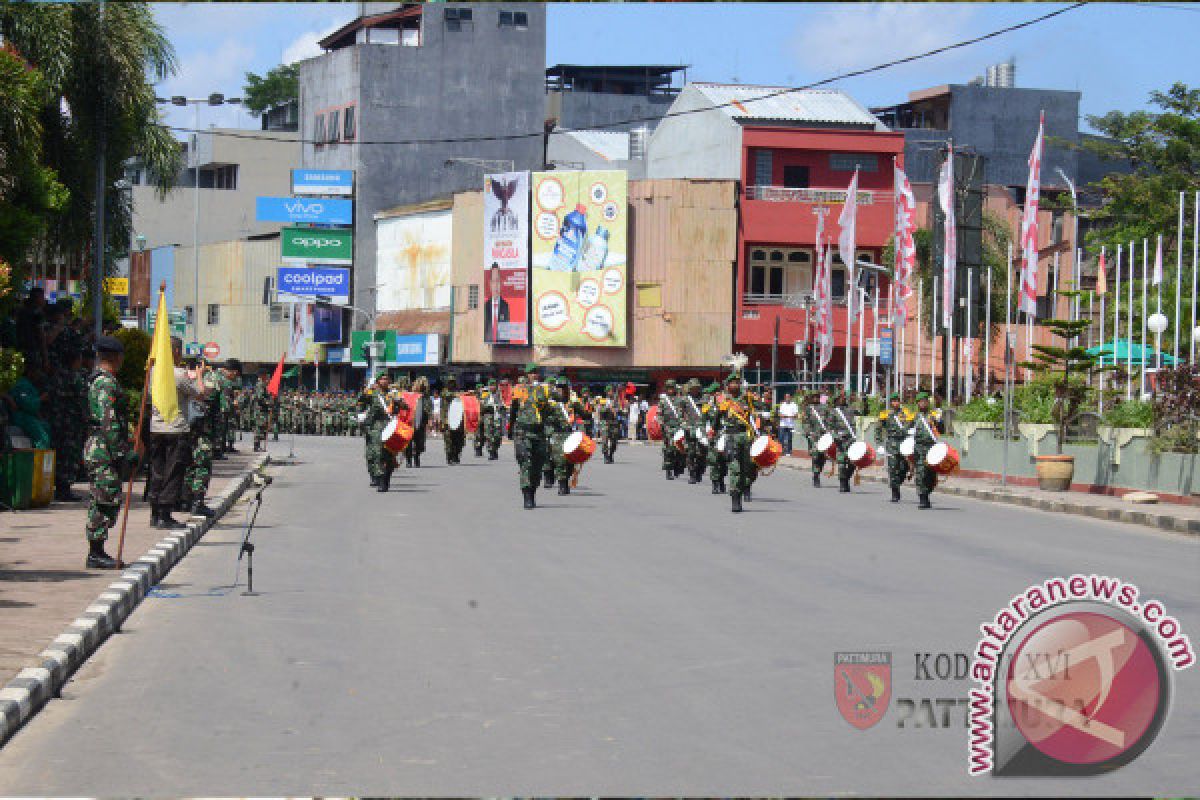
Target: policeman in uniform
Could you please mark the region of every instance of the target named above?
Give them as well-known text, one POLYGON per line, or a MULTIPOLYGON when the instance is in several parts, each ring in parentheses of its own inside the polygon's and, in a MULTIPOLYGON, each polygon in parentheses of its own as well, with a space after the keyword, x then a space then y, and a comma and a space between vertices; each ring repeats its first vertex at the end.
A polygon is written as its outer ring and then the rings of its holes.
POLYGON ((535 496, 542 476, 544 464, 548 455, 547 433, 544 419, 550 408, 549 387, 541 384, 531 389, 528 397, 517 405, 518 410, 511 422, 514 442, 514 450, 519 472, 519 483, 524 500, 524 509, 536 508, 535 496))
POLYGON ((814 487, 820 487, 820 477, 826 463, 826 455, 818 449, 817 444, 820 438, 829 431, 830 420, 829 415, 830 410, 818 392, 812 392, 805 396, 804 406, 801 413, 803 428, 811 463, 812 481, 814 487))
POLYGON ((97 362, 89 380, 87 400, 87 416, 88 438, 84 447, 84 462, 91 486, 85 528, 89 546, 85 567, 95 569, 117 569, 124 566, 105 552, 105 543, 110 529, 115 525, 120 509, 122 480, 128 477, 137 460, 130 434, 129 412, 127 398, 115 376, 122 365, 124 348, 118 339, 102 335, 96 341, 97 362))
POLYGON ((880 423, 876 431, 876 442, 885 448, 889 484, 891 491, 891 502, 900 502, 900 487, 909 476, 910 468, 909 461, 900 453, 900 447, 907 437, 914 421, 914 415, 903 407, 899 393, 892 393, 889 398, 890 407, 879 414, 880 423))
POLYGON ((848 457, 849 446, 856 441, 857 435, 854 426, 855 412, 851 406, 844 391, 839 390, 835 396, 834 407, 830 414, 830 429, 834 436, 838 446, 836 459, 838 467, 839 491, 845 493, 851 492, 850 483, 856 468, 848 457))
POLYGON ((742 392, 742 378, 739 371, 732 371, 727 379, 725 397, 718 403, 716 417, 717 427, 726 438, 725 455, 728 463, 729 487, 733 512, 739 513, 743 510, 742 501, 757 476, 757 468, 750 456, 750 448, 756 433, 752 420, 755 413, 755 405, 751 396, 742 392))
POLYGON ((928 464, 926 459, 929 451, 938 440, 938 436, 942 433, 942 427, 936 412, 931 411, 929 393, 922 392, 917 395, 917 410, 911 431, 915 441, 914 456, 915 473, 914 480, 918 495, 918 509, 931 509, 930 496, 937 484, 937 474, 928 464))
POLYGON ((684 454, 675 447, 673 440, 676 431, 683 427, 684 423, 677 384, 674 379, 668 379, 664 386, 664 393, 660 395, 658 406, 658 414, 662 431, 662 468, 668 480, 673 480, 685 470, 684 454))

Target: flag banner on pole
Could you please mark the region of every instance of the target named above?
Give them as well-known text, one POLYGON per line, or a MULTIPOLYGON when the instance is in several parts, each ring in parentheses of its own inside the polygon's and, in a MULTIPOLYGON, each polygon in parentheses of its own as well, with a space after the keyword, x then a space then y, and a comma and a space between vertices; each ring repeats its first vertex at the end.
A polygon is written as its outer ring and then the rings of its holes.
POLYGON ((1106 257, 1103 248, 1099 257, 1097 273, 1095 293, 1099 296, 1104 296, 1107 292, 1106 257))
POLYGON ((817 305, 817 319, 816 330, 819 349, 817 372, 823 371, 831 359, 833 346, 833 314, 831 290, 832 256, 832 247, 827 247, 823 257, 818 254, 818 275, 816 291, 817 305))
POLYGON ((1160 234, 1157 238, 1155 257, 1151 280, 1152 285, 1156 286, 1160 285, 1163 279, 1162 237, 1160 234))
POLYGON ((180 416, 180 411, 174 369, 174 360, 171 344, 170 319, 168 314, 164 292, 160 290, 150 353, 154 366, 152 370, 151 393, 152 404, 164 421, 170 423, 180 416))
POLYGON ((944 230, 942 294, 943 302, 942 322, 944 328, 951 329, 956 304, 955 281, 957 250, 953 161, 954 155, 952 147, 948 152, 939 174, 938 193, 939 204, 944 214, 944 230))
POLYGON ((894 165, 894 182, 896 194, 895 217, 895 259, 893 285, 894 307, 894 318, 900 326, 906 325, 908 318, 908 301, 912 293, 911 282, 916 260, 916 250, 914 237, 916 225, 916 204, 910 181, 905 172, 894 165))
POLYGON ((281 357, 267 386, 268 393, 273 397, 278 397, 284 370, 283 370, 286 354, 285 352, 281 357))
POLYGON ((856 228, 858 181, 858 169, 856 168, 846 192, 846 197, 842 212, 838 220, 840 228, 838 243, 839 254, 847 270, 847 285, 848 293, 847 302, 848 316, 851 323, 857 318, 858 310, 857 293, 854 289, 856 282, 856 228))
POLYGON ((1037 218, 1040 192, 1040 178, 1044 133, 1044 112, 1040 115, 1038 132, 1029 159, 1029 174, 1021 226, 1020 241, 1022 256, 1020 291, 1018 310, 1033 316, 1036 312, 1038 281, 1038 222, 1037 218))

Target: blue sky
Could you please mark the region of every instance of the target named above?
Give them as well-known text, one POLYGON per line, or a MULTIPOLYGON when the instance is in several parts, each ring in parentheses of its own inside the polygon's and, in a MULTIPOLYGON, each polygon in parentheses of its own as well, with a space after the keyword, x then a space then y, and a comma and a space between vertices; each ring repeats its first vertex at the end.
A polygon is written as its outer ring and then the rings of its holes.
MULTIPOLYGON (((879 4, 687 3, 579 3, 548 6, 547 63, 680 63, 689 65, 689 79, 776 85, 798 85, 968 38, 1042 14, 1059 6, 1036 3, 883 3, 879 4)), ((1083 115, 1146 107, 1148 93, 1178 80, 1200 83, 1193 56, 1200 29, 1200 5, 1165 3, 1132 5, 1096 3, 1004 37, 880 73, 835 84, 869 106, 902 101, 911 90, 953 82, 964 83, 991 64, 1015 58, 1017 86, 1081 90, 1083 115)), ((182 69, 160 87, 160 94, 200 96, 216 91, 232 96, 240 95, 245 71, 262 73, 279 63, 317 54, 316 39, 356 16, 357 3, 155 3, 156 14, 177 49, 182 69)), ((257 126, 257 121, 231 107, 200 109, 200 125, 257 126)), ((191 126, 193 111, 169 110, 169 124, 191 126)))

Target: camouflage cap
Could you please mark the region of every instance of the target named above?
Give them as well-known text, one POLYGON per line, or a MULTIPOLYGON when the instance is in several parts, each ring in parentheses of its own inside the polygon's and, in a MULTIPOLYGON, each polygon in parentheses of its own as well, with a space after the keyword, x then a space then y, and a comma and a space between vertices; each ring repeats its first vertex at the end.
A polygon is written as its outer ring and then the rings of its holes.
POLYGON ((701 381, 697 378, 690 378, 686 384, 688 389, 697 388, 701 388, 701 381))
POLYGON ((673 379, 667 379, 664 384, 665 388, 677 388, 677 382, 673 379))
POLYGON ((901 400, 901 396, 898 392, 894 392, 889 395, 889 401, 896 401, 901 400))

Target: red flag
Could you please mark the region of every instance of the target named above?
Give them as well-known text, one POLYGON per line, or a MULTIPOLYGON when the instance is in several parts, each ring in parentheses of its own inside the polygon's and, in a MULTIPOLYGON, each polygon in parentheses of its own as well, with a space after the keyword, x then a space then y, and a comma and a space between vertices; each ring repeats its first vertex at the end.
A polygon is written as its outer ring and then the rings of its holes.
POLYGON ((268 393, 273 397, 278 397, 280 389, 286 352, 281 357, 273 374, 268 384, 267 389, 268 393))
POLYGON ((1103 248, 1102 248, 1099 259, 1096 283, 1096 294, 1102 296, 1107 293, 1106 254, 1103 248))

